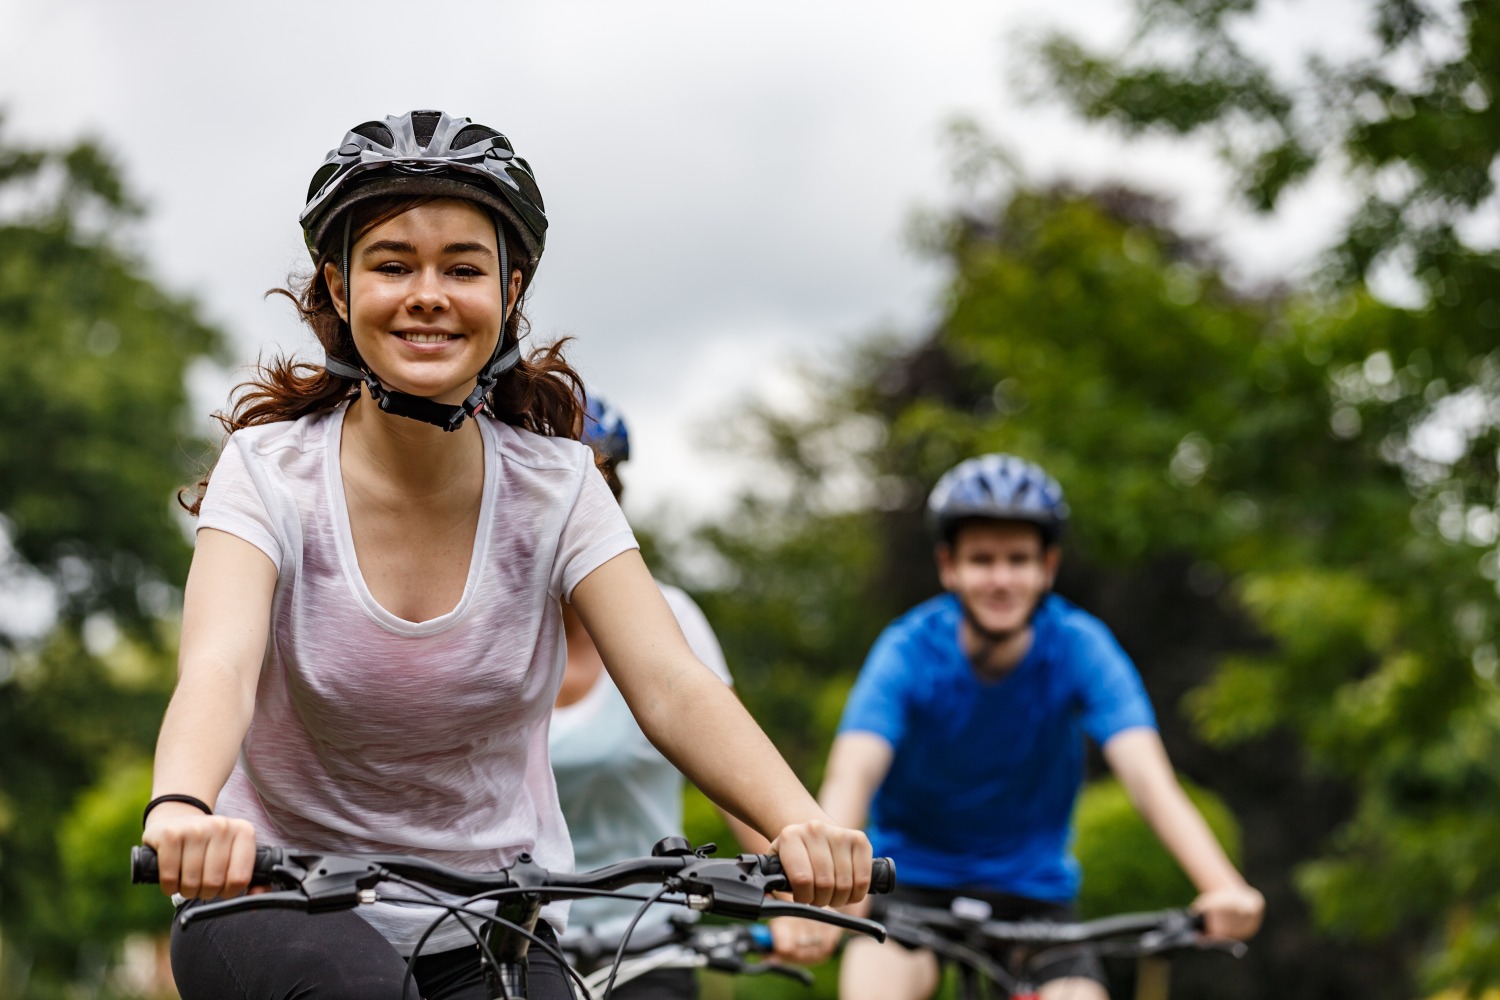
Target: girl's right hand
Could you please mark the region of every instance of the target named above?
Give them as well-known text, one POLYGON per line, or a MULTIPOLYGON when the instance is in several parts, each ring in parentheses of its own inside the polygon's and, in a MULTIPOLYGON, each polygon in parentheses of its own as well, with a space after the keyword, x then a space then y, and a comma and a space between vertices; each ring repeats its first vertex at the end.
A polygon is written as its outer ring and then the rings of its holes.
POLYGON ((253 825, 245 820, 204 814, 193 806, 182 803, 165 802, 152 809, 141 841, 157 852, 160 886, 163 894, 202 899, 229 898, 244 894, 249 886, 255 859, 255 835, 253 825))

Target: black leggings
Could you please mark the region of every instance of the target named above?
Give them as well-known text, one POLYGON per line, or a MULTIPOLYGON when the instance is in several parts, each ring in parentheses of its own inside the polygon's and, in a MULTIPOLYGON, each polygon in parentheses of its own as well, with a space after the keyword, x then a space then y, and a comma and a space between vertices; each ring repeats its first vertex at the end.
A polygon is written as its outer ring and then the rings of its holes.
MULTIPOLYGON (((171 938, 172 969, 182 1000, 419 1000, 418 993, 409 988, 403 996, 400 992, 407 961, 361 917, 350 910, 312 915, 293 910, 252 910, 195 922, 183 931, 174 920, 171 938)), ((418 957, 414 974, 421 1000, 487 1000, 479 952, 472 946, 418 957)), ((533 944, 529 951, 528 1000, 572 1000, 574 995, 561 966, 553 956, 533 944)), ((556 944, 551 927, 542 920, 536 928, 538 938, 556 944)))

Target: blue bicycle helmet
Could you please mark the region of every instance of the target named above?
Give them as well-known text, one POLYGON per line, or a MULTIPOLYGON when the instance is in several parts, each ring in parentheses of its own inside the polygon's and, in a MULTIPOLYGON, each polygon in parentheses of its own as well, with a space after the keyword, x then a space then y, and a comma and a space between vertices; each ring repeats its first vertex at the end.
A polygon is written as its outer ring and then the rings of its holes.
POLYGON ((583 430, 580 440, 613 462, 618 463, 629 459, 629 436, 628 429, 619 411, 602 398, 592 394, 587 394, 583 430))
POLYGON ((1068 518, 1069 510, 1059 483, 1038 466, 1014 455, 996 453, 978 456, 964 461, 943 475, 933 489, 928 499, 928 522, 936 537, 951 543, 953 529, 962 520, 974 518, 1029 522, 1040 526, 1046 544, 1055 544, 1068 518))

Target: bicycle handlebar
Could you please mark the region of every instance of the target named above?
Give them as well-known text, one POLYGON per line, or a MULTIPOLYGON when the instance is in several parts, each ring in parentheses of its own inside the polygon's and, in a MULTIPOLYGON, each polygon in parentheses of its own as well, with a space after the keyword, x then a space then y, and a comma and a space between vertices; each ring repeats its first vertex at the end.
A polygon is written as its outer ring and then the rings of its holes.
POLYGON ((967 917, 949 910, 893 902, 887 906, 886 914, 889 926, 914 923, 939 931, 976 935, 991 943, 1031 946, 1047 946, 1096 942, 1116 937, 1166 935, 1174 941, 1192 941, 1204 931, 1203 915, 1185 910, 1169 910, 1122 914, 1081 922, 1066 922, 1039 920, 997 921, 967 917))
MULTIPOLYGON (((431 887, 456 892, 469 892, 512 887, 507 872, 478 873, 453 869, 425 859, 401 855, 369 855, 361 860, 422 881, 431 887)), ((681 870, 687 863, 701 859, 695 855, 690 858, 677 857, 643 858, 611 865, 585 873, 575 873, 579 881, 567 884, 569 888, 617 888, 681 870)), ((288 858, 305 856, 289 847, 257 846, 251 885, 271 885, 278 870, 288 858)), ((131 882, 138 884, 156 884, 159 880, 156 852, 147 845, 131 847, 131 882)), ((871 893, 886 894, 895 887, 895 864, 891 858, 872 858, 871 893)), ((741 859, 754 858, 760 875, 784 878, 779 857, 773 854, 741 855, 741 859)), ((548 873, 554 877, 565 877, 570 873, 548 873)), ((554 886, 562 886, 564 882, 550 882, 554 886)))
MULTIPOLYGON (((261 845, 257 848, 252 885, 276 885, 281 891, 201 904, 181 914, 181 923, 234 910, 281 907, 317 912, 349 908, 377 900, 376 885, 396 875, 441 890, 471 897, 509 889, 534 892, 551 899, 572 899, 643 883, 656 883, 686 896, 693 909, 748 919, 789 915, 808 917, 884 940, 885 932, 881 924, 817 907, 765 898, 767 893, 788 888, 776 855, 745 854, 721 860, 683 848, 668 854, 628 860, 586 872, 553 872, 536 865, 528 854, 521 854, 509 868, 487 873, 461 871, 423 858, 401 855, 346 856, 261 845)), ((132 881, 139 884, 160 881, 154 849, 143 845, 132 848, 132 881)), ((876 858, 872 865, 872 892, 889 892, 895 885, 895 865, 889 858, 876 858)))
POLYGON ((910 947, 922 948, 973 969, 1008 990, 1015 990, 1019 981, 1016 974, 997 958, 1008 949, 1020 948, 1024 955, 1011 955, 1022 971, 1047 957, 1091 948, 1098 953, 1140 957, 1189 948, 1223 949, 1240 958, 1246 949, 1242 942, 1223 942, 1205 937, 1203 915, 1183 909, 1122 914, 1083 922, 1070 923, 1039 920, 997 921, 987 919, 987 913, 967 913, 897 902, 888 903, 884 917, 890 938, 910 947))

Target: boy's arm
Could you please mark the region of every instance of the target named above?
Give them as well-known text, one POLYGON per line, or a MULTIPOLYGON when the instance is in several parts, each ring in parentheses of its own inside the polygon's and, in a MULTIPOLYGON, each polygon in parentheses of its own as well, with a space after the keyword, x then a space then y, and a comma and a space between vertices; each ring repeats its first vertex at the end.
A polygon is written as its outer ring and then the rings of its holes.
POLYGON ((1180 786, 1157 732, 1144 726, 1121 731, 1103 745, 1103 755, 1137 809, 1200 892, 1192 907, 1204 914, 1210 936, 1246 939, 1258 931, 1265 907, 1262 895, 1248 884, 1227 857, 1206 822, 1180 786))
POLYGON ((823 808, 836 822, 854 829, 863 828, 875 793, 889 771, 894 755, 893 747, 885 738, 871 732, 851 731, 837 736, 831 750, 824 780, 819 793, 819 801, 823 808))

